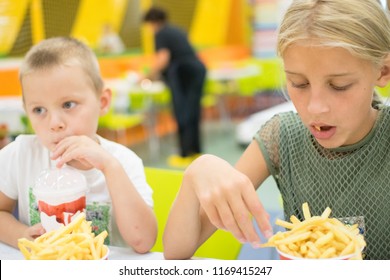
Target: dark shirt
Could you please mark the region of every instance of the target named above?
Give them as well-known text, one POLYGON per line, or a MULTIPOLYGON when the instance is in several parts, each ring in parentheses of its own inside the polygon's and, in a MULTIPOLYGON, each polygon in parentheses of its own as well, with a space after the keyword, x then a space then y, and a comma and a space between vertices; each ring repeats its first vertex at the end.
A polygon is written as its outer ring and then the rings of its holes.
MULTIPOLYGON (((156 50, 168 49, 170 53, 170 61, 168 67, 169 67, 173 64, 194 60, 198 60, 197 54, 191 45, 187 37, 187 34, 181 29, 166 23, 156 34, 155 38, 156 50)), ((164 72, 167 70, 166 68, 164 72)))

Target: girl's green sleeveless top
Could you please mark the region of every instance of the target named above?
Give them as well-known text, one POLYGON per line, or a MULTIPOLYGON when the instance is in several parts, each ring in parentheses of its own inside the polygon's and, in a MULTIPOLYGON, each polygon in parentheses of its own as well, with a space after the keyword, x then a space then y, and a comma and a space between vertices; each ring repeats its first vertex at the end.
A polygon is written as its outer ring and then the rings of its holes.
POLYGON ((383 105, 378 105, 378 117, 373 128, 367 136, 358 143, 350 146, 341 147, 334 149, 326 149, 319 145, 309 131, 303 124, 297 114, 293 112, 282 113, 275 116, 264 125, 254 137, 258 144, 266 160, 269 171, 275 179, 282 197, 285 219, 289 221, 290 215, 295 215, 303 221, 302 204, 308 202, 312 215, 319 215, 329 206, 332 210, 331 216, 350 224, 358 223, 361 231, 364 235, 367 244, 363 255, 365 259, 390 259, 390 108, 383 105))

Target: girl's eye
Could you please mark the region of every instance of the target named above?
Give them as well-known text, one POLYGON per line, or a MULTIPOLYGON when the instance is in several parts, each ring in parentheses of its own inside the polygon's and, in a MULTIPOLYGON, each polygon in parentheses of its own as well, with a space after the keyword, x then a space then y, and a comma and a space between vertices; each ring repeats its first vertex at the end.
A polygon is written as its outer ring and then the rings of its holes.
POLYGON ((340 86, 336 86, 336 85, 330 83, 329 85, 335 90, 338 91, 344 91, 348 89, 351 85, 340 86))
POLYGON ((40 115, 45 113, 46 111, 47 110, 42 107, 35 107, 37 108, 33 108, 33 110, 32 110, 34 114, 36 114, 40 115))
POLYGON ((74 107, 75 107, 76 103, 72 101, 68 101, 70 102, 65 102, 63 105, 64 108, 66 109, 70 109, 74 107))
POLYGON ((305 88, 310 84, 308 82, 304 83, 297 83, 291 82, 292 87, 297 88, 302 88, 300 89, 305 88))

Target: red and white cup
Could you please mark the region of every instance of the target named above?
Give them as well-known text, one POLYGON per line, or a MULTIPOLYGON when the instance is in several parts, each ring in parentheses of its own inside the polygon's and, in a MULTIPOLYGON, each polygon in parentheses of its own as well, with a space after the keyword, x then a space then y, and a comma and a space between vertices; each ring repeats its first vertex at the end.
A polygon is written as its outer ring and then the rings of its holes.
POLYGON ((60 226, 69 224, 78 214, 85 211, 86 207, 86 195, 88 190, 86 180, 83 174, 71 167, 66 166, 60 169, 56 168, 44 170, 39 176, 33 189, 33 194, 35 195, 40 215, 41 222, 46 231, 57 230, 60 226))
POLYGON ((100 259, 103 260, 108 260, 108 258, 110 251, 109 247, 107 245, 103 245, 106 249, 106 254, 100 259))
MULTIPOLYGON (((277 251, 281 260, 315 260, 317 259, 313 259, 303 258, 291 255, 284 252, 283 252, 277 248, 276 249, 277 251)), ((346 255, 332 258, 322 259, 323 260, 348 260, 352 259, 357 255, 354 253, 352 254, 346 255)))

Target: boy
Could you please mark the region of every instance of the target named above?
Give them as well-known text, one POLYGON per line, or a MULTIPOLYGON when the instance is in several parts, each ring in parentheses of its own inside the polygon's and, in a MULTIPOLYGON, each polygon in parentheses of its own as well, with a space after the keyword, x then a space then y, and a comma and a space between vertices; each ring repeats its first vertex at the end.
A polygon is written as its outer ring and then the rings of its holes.
POLYGON ((136 252, 144 253, 150 250, 154 244, 157 232, 156 220, 152 208, 152 192, 146 181, 141 159, 125 147, 96 135, 99 116, 103 115, 110 107, 111 89, 105 88, 100 74, 97 58, 87 46, 75 39, 62 37, 43 40, 28 52, 20 68, 20 80, 22 88, 24 108, 36 135, 21 135, 13 142, 0 151, 0 241, 16 247, 18 238, 25 237, 32 239, 42 234, 44 230, 36 217, 36 203, 31 191, 38 174, 43 170, 55 166, 60 168, 66 164, 78 169, 85 175, 89 188, 87 196, 87 217, 93 218, 93 228, 100 230, 108 229, 111 245, 130 245, 136 252), (19 221, 11 214, 18 201, 18 213, 19 221))

